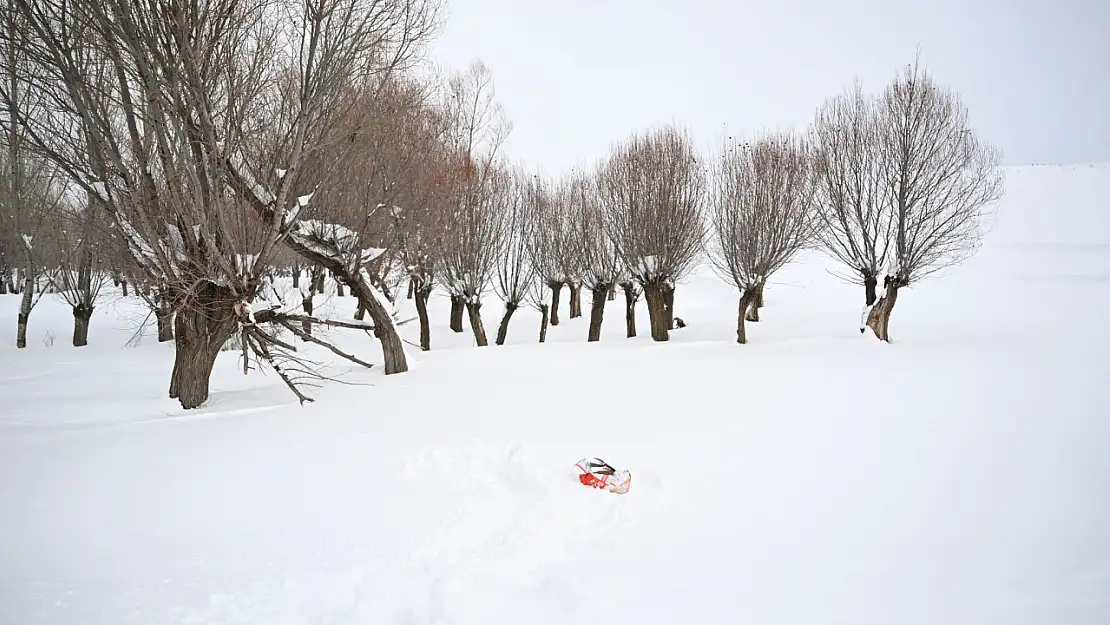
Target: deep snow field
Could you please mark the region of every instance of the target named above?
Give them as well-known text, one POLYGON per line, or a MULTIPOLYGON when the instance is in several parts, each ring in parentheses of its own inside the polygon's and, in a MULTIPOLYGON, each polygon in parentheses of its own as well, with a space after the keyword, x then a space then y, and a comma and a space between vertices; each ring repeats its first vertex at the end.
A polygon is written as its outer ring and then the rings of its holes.
MULTIPOLYGON (((624 339, 623 298, 610 302, 601 343, 586 344, 587 317, 566 321, 550 330, 547 344, 537 345, 538 313, 522 310, 512 322, 509 346, 474 349, 470 335, 449 332, 446 297, 433 297, 433 352, 410 349, 411 372, 389 377, 328 360, 341 381, 308 391, 318 401, 301 407, 271 371, 242 375, 234 351, 220 355, 208 405, 187 413, 166 396, 173 346, 155 342, 152 324, 138 345, 127 345, 144 317, 137 300, 109 293, 93 317, 88 348, 72 348, 70 311, 49 294, 33 312, 27 350, 13 348, 18 296, 0 296, 0 619, 3 625, 245 624, 270 625, 709 625, 1097 625, 1110 620, 1110 165, 1010 168, 1005 199, 981 251, 961 267, 902 292, 891 321, 892 345, 858 333, 862 288, 838 281, 823 256, 810 255, 784 270, 768 285, 761 323, 749 325, 749 345, 733 342, 737 293, 704 268, 677 288, 675 312, 689 323, 666 344, 651 343, 642 302, 639 339, 624 339), (573 463, 592 454, 633 472, 631 492, 619 496, 579 485, 573 463)), ((360 357, 380 360, 378 346, 354 330, 329 332, 360 357)), ((321 295, 316 306, 348 318, 355 299, 321 295)), ((491 292, 483 311, 492 342, 502 307, 491 292)), ((416 342, 416 322, 402 330, 416 342)))

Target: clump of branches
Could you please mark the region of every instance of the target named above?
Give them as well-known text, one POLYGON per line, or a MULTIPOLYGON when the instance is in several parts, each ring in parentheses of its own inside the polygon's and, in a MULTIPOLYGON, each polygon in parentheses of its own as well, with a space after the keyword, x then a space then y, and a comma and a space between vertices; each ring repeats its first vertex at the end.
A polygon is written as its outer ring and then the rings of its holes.
POLYGON ((607 231, 628 273, 641 285, 648 307, 653 341, 667 341, 672 324, 675 283, 693 269, 704 240, 703 209, 706 179, 702 164, 688 134, 674 127, 665 127, 647 133, 636 135, 617 147, 599 172, 599 194, 607 231))
POLYGON ((976 136, 962 101, 954 91, 940 86, 915 60, 878 96, 866 96, 858 89, 827 104, 818 117, 816 128, 823 187, 822 216, 828 228, 823 236, 826 249, 863 278, 867 290, 866 326, 871 328, 878 339, 889 342, 889 319, 900 290, 961 262, 975 252, 981 240, 981 217, 1003 194, 1003 176, 999 168, 1000 153, 976 136), (881 261, 883 294, 875 300, 881 261))
POLYGON ((110 248, 99 235, 105 231, 103 214, 91 203, 78 210, 60 210, 55 213, 51 226, 51 234, 59 251, 60 256, 57 268, 49 276, 58 294, 71 308, 74 319, 72 343, 75 347, 87 346, 90 321, 103 288, 110 280, 110 248))
POLYGON ((714 268, 723 279, 740 290, 739 307, 737 317, 737 343, 747 343, 745 321, 767 279, 786 264, 812 240, 815 228, 815 190, 812 154, 806 142, 790 133, 772 133, 760 137, 750 143, 725 145, 714 167, 709 203, 714 235, 709 255, 714 268))

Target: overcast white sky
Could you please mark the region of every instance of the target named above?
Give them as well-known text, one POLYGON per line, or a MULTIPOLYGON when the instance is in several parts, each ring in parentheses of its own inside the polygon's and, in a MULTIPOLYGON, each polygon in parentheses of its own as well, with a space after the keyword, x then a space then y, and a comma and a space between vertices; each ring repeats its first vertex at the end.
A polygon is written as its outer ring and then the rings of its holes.
POLYGON ((505 148, 510 155, 554 173, 605 156, 611 145, 632 132, 672 121, 685 125, 705 147, 714 144, 726 129, 748 133, 764 128, 805 127, 824 98, 837 93, 858 76, 867 88, 880 89, 922 45, 923 59, 936 78, 961 92, 977 130, 1002 150, 1006 164, 1110 162, 1110 1, 1106 0, 670 0, 449 0, 446 29, 432 48, 434 57, 450 67, 463 68, 473 59, 482 59, 493 72, 498 97, 515 126, 505 148))

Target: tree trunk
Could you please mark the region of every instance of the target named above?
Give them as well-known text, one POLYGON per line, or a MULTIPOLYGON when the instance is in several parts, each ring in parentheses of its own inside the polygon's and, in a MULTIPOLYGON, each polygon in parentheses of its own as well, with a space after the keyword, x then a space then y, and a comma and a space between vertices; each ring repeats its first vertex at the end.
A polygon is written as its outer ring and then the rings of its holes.
POLYGON ((637 335, 636 320, 636 305, 639 296, 633 283, 628 282, 620 284, 625 296, 626 308, 626 334, 627 338, 635 338, 637 335))
POLYGON ((0 264, 0 295, 7 294, 8 292, 8 280, 5 276, 9 273, 7 268, 4 264, 0 264))
POLYGON ((581 284, 576 282, 569 283, 570 297, 570 318, 577 318, 582 316, 581 303, 581 284))
POLYGON ((610 284, 607 294, 607 300, 612 301, 616 299, 616 290, 617 286, 616 283, 610 284))
POLYGON ((325 293, 325 280, 327 272, 325 268, 320 267, 316 267, 313 272, 313 290, 318 293, 325 293))
POLYGON ((874 275, 864 275, 865 297, 865 305, 869 307, 873 306, 875 304, 877 297, 877 279, 874 275))
POLYGON ((336 279, 337 293, 337 297, 344 297, 345 295, 344 286, 342 282, 338 279, 336 279))
POLYGON ((665 325, 668 331, 674 328, 674 297, 675 287, 669 284, 665 284, 660 286, 664 302, 665 325))
POLYGON ((600 340, 603 318, 608 295, 611 291, 611 285, 599 285, 591 291, 592 296, 590 321, 588 335, 588 342, 595 342, 600 340))
POLYGON ((415 303, 419 319, 420 329, 420 346, 423 351, 430 351, 430 322, 427 307, 428 302, 432 291, 432 287, 422 287, 415 291, 415 303))
POLYGON ((166 342, 174 340, 173 319, 173 311, 167 302, 160 300, 156 309, 155 313, 159 342, 166 342))
POLYGON ((549 323, 549 306, 545 304, 540 305, 541 319, 541 324, 539 338, 539 343, 544 343, 546 339, 546 336, 549 323))
POLYGON ((451 298, 450 329, 456 333, 463 333, 463 315, 465 304, 465 300, 462 296, 452 295, 451 298))
MULTIPOLYGON (((314 303, 313 301, 315 288, 310 288, 308 292, 302 295, 302 310, 306 316, 312 316, 314 311, 314 303)), ((312 332, 312 324, 307 321, 302 321, 302 331, 310 336, 312 332)), ((307 338, 302 337, 301 340, 307 342, 307 338)), ((313 283, 313 287, 315 286, 315 280, 313 283)))
POLYGON ((72 312, 74 319, 73 347, 82 347, 87 345, 89 326, 94 307, 90 306, 72 306, 72 312))
POLYGON ((34 274, 30 271, 26 271, 22 289, 22 295, 21 302, 17 318, 17 340, 16 344, 17 348, 25 348, 27 344, 27 328, 30 314, 33 307, 34 285, 34 274))
MULTIPOLYGON (((374 326, 374 336, 380 341, 382 346, 385 374, 389 375, 408 371, 407 356, 404 350, 404 346, 396 327, 392 315, 375 292, 375 287, 364 279, 367 272, 363 272, 353 278, 356 282, 347 284, 353 295, 359 299, 359 303, 369 315, 374 326)), ((381 299, 386 298, 383 292, 381 299)))
POLYGON ((176 354, 169 390, 169 397, 178 399, 183 409, 192 409, 200 406, 209 398, 209 384, 214 363, 224 344, 231 338, 238 326, 231 304, 233 298, 229 289, 208 283, 196 294, 196 301, 189 306, 177 311, 174 322, 176 354))
POLYGON ((410 278, 408 285, 407 294, 406 299, 413 299, 415 290, 415 280, 410 278))
POLYGON ((900 285, 897 280, 888 277, 885 281, 885 293, 872 307, 868 315, 867 326, 871 328, 878 339, 890 343, 889 330, 889 318, 897 300, 900 285))
POLYGON ((359 321, 363 321, 365 319, 365 315, 366 311, 360 302, 356 307, 356 311, 354 315, 354 319, 359 321))
POLYGON ((667 303, 663 287, 658 283, 643 284, 644 296, 647 303, 649 315, 649 323, 652 339, 661 342, 669 340, 669 332, 671 319, 667 312, 667 303))
POLYGON ((763 301, 764 281, 760 281, 754 289, 754 294, 752 303, 748 308, 746 316, 746 321, 756 322, 760 321, 758 309, 763 306, 763 301))
POLYGON ((122 289, 122 296, 127 297, 128 295, 128 281, 126 280, 121 280, 120 285, 122 289))
POLYGON ((753 307, 758 295, 758 291, 757 286, 749 289, 743 289, 740 294, 737 321, 737 343, 742 344, 747 344, 745 322, 749 310, 753 307))
POLYGON ((465 305, 477 346, 481 347, 488 346, 488 343, 480 312, 481 306, 481 302, 473 302, 467 301, 465 305))
POLYGON ((519 305, 511 302, 505 302, 505 311, 501 320, 498 331, 497 336, 495 341, 496 345, 503 345, 506 339, 510 320, 514 312, 518 309, 519 305))
POLYGON ((555 326, 559 325, 559 311, 561 292, 563 286, 563 282, 549 281, 547 284, 552 292, 552 297, 549 316, 551 326, 555 326))
POLYGON ((297 265, 292 266, 292 284, 293 288, 300 289, 301 268, 297 265))

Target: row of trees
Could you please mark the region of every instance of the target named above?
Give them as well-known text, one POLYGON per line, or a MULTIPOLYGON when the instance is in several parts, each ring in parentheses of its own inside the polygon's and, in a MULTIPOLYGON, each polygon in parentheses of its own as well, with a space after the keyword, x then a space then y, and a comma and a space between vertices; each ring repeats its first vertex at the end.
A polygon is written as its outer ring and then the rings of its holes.
MULTIPOLYGON (((542 312, 541 341, 558 316, 562 287, 569 289, 571 316, 581 314, 581 289, 593 294, 588 340, 599 340, 606 299, 625 294, 627 335, 635 335, 635 303, 646 299, 653 340, 666 341, 673 324, 675 285, 705 257, 741 293, 736 338, 745 343, 744 319, 757 316, 766 279, 804 248, 821 247, 834 255, 865 288, 870 326, 882 340, 899 289, 967 255, 977 240, 977 213, 1001 192, 994 153, 975 139, 958 99, 914 65, 877 96, 857 90, 826 102, 809 134, 773 133, 744 142, 730 140, 711 158, 700 156, 686 132, 670 126, 631 136, 595 167, 555 179, 506 160, 500 147, 511 127, 497 103, 490 73, 481 63, 447 78, 410 71, 439 25, 440 6, 424 0, 10 0, 3 37, 2 118, 7 166, 1 212, 15 234, 0 239, 0 264, 8 276, 16 266, 31 285, 41 272, 72 297, 75 320, 87 322, 106 272, 136 287, 158 319, 160 338, 175 340, 176 357, 168 393, 188 409, 205 402, 214 358, 234 336, 244 356, 274 368, 301 400, 304 368, 288 335, 318 344, 359 365, 367 365, 311 331, 318 324, 370 330, 381 345, 386 375, 409 368, 394 317, 396 303, 408 290, 418 310, 421 348, 431 349, 427 301, 437 287, 451 296, 451 329, 461 333, 465 315, 479 345, 488 343, 480 305, 490 289, 506 302, 495 342, 502 344, 514 311, 527 304, 542 312), (310 299, 326 272, 358 300, 354 321, 314 317, 310 299), (279 265, 312 271, 299 312, 283 306, 270 285, 279 265), (55 232, 40 247, 31 229, 55 232)), ((31 304, 20 309, 24 329, 31 304)))

